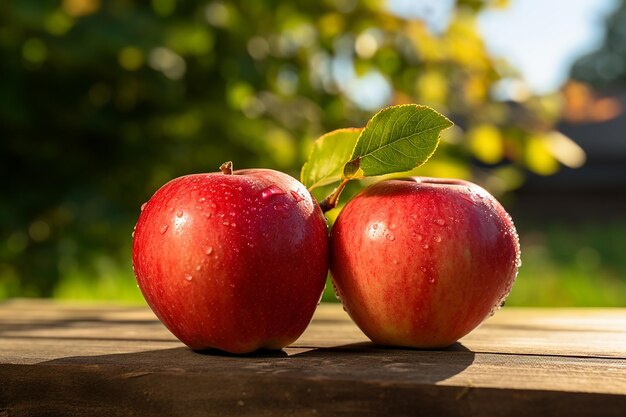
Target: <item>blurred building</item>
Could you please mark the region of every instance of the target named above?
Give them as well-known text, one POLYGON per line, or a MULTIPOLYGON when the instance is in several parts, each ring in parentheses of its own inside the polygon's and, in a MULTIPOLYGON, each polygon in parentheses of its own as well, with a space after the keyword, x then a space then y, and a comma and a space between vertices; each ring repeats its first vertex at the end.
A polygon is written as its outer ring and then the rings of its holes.
POLYGON ((563 87, 564 111, 563 117, 557 129, 571 139, 583 149, 586 155, 586 163, 579 168, 564 167, 554 175, 550 176, 529 175, 526 183, 519 192, 518 210, 533 216, 603 218, 623 217, 626 212, 626 89, 615 90, 607 93, 601 93, 583 82, 570 81, 563 87))

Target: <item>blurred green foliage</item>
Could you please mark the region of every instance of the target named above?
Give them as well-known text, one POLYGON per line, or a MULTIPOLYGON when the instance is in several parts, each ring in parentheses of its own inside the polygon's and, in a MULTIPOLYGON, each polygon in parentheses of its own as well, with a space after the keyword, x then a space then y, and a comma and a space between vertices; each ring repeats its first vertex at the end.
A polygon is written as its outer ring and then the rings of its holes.
POLYGON ((532 224, 518 223, 524 232, 521 238, 522 251, 522 266, 516 283, 507 301, 507 305, 562 306, 603 306, 626 307, 626 259, 623 255, 623 238, 626 234, 626 221, 597 219, 576 224, 564 221, 538 222, 532 224))
POLYGON ((485 7, 502 7, 503 1, 459 0, 438 25, 432 25, 427 8, 419 18, 392 11, 381 1, 328 0, 284 1, 65 0, 59 1, 24 0, 0 3, 0 172, 4 178, 0 210, 0 296, 99 296, 103 298, 137 298, 129 261, 131 233, 141 203, 170 178, 189 173, 215 171, 224 160, 233 160, 238 168, 258 166, 279 169, 296 176, 314 138, 338 127, 361 126, 381 106, 411 102, 431 105, 458 124, 446 135, 435 157, 416 173, 474 179, 498 195, 521 184, 525 168, 545 175, 557 170, 559 156, 550 145, 550 133, 560 113, 559 95, 517 98, 514 87, 515 69, 488 56, 476 28, 476 16, 485 7), (518 102, 506 103, 501 100, 503 91, 518 102))

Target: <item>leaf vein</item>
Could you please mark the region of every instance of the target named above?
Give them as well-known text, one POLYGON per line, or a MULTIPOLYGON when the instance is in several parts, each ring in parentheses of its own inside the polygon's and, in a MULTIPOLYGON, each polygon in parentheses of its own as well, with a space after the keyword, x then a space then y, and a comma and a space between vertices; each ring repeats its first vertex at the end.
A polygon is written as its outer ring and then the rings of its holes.
MULTIPOLYGON (((410 141, 410 138, 415 136, 420 135, 436 130, 442 130, 447 127, 447 124, 441 124, 443 125, 438 125, 416 133, 411 135, 407 135, 399 138, 387 144, 381 146, 376 149, 361 156, 363 158, 373 154, 374 153, 396 144, 400 141, 408 140, 412 145, 419 148, 418 145, 410 141)), ((424 149, 428 147, 429 146, 425 146, 424 149)))

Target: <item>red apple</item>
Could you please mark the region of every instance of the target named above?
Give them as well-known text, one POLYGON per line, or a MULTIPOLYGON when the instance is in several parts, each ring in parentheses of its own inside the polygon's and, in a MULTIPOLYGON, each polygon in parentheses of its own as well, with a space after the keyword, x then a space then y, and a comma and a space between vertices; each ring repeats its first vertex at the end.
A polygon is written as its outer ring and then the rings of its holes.
POLYGON ((317 203, 303 185, 288 175, 268 169, 252 169, 232 172, 190 175, 177 178, 162 186, 143 207, 135 230, 132 251, 133 265, 139 287, 152 310, 171 332, 185 344, 196 350, 214 348, 233 353, 248 353, 261 348, 279 349, 295 341, 309 324, 322 293, 328 268, 328 234, 325 219, 317 203))
POLYGON ((518 237, 511 218, 495 198, 477 185, 461 180, 426 178, 412 178, 404 180, 387 180, 368 187, 348 203, 339 215, 331 231, 331 274, 337 294, 352 319, 373 342, 385 345, 424 348, 438 348, 450 345, 471 331, 500 306, 514 282, 520 262, 518 237))

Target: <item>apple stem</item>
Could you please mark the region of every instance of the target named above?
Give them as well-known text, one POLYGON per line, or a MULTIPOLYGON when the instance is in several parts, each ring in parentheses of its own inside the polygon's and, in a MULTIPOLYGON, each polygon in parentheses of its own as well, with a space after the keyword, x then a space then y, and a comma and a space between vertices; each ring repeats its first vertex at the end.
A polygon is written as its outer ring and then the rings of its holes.
POLYGON ((232 161, 227 161, 220 166, 220 169, 224 175, 232 175, 233 173, 233 165, 232 161))
POLYGON ((325 213, 337 206, 340 195, 343 190, 347 184, 351 180, 345 177, 336 189, 328 196, 320 202, 320 207, 323 213, 325 213))

